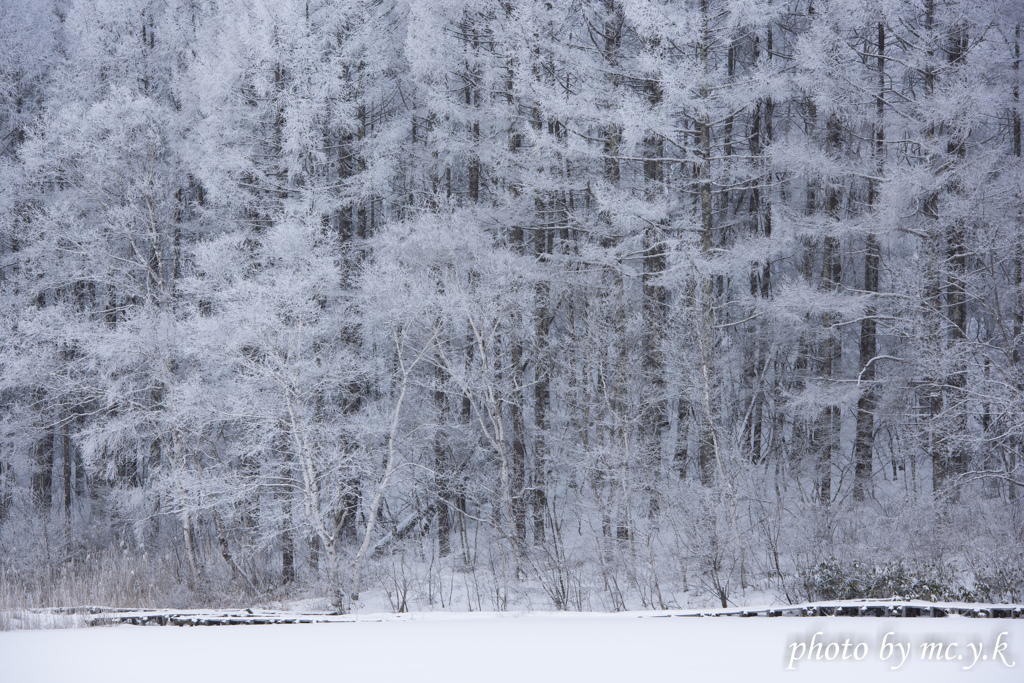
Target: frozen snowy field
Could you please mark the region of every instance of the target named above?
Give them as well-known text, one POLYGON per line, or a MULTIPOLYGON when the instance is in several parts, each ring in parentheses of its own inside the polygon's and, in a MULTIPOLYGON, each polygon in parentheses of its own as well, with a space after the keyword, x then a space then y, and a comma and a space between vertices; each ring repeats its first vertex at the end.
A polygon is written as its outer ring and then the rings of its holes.
POLYGON ((975 681, 1024 681, 1024 620, 949 618, 675 618, 573 614, 474 614, 362 616, 356 623, 198 627, 125 626, 0 633, 0 680, 4 683, 78 683, 138 680, 148 683, 198 681, 290 682, 295 681, 443 681, 447 682, 650 681, 864 681, 878 675, 882 680, 975 681), (802 645, 811 646, 811 662, 805 655, 790 664, 802 645))

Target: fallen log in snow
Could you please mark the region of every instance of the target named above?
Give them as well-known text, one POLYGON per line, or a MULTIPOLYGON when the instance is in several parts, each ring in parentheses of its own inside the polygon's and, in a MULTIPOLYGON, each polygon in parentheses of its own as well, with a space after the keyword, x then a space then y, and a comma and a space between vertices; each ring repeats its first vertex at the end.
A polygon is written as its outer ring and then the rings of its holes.
MULTIPOLYGON (((793 605, 772 605, 718 609, 693 609, 661 611, 627 612, 596 615, 617 618, 732 617, 863 617, 936 618, 951 617, 1024 619, 1024 605, 934 602, 896 598, 885 600, 873 599, 811 602, 793 605)), ((343 623, 373 621, 427 620, 434 618, 445 619, 445 613, 387 614, 361 615, 355 614, 341 615, 327 612, 301 613, 278 610, 214 610, 122 609, 99 607, 73 607, 48 610, 61 613, 83 614, 88 625, 94 626, 119 624, 197 626, 316 623, 343 623)))

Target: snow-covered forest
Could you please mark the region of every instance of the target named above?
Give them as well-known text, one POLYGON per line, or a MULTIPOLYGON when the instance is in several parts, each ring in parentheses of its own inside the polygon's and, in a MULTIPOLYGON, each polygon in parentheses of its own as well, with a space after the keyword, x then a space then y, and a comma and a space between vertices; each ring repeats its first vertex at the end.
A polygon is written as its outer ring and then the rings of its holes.
POLYGON ((337 608, 612 610, 740 603, 755 595, 783 601, 893 594, 930 599, 1024 600, 1024 182, 1020 61, 1024 4, 1008 0, 0 0, 0 599, 204 605, 236 596, 330 595, 337 608))

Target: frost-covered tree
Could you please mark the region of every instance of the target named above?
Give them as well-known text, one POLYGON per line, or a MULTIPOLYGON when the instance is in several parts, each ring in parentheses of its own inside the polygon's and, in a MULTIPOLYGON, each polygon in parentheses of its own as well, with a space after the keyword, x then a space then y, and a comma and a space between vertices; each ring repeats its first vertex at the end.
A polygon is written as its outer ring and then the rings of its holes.
POLYGON ((357 608, 380 588, 402 609, 411 601, 499 608, 546 599, 562 610, 736 601, 751 587, 795 599, 854 556, 913 563, 921 541, 939 558, 984 573, 988 555, 1019 568, 1001 539, 1020 534, 1022 265, 1020 6, 1001 0, 748 0, 602 0, 531 2, 136 0, 128 3, 17 0, 0 12, 0 416, 0 558, 20 569, 84 567, 95 557, 159 557, 195 600, 229 591, 328 592, 339 609, 357 608), (971 516, 992 521, 966 542, 971 516))

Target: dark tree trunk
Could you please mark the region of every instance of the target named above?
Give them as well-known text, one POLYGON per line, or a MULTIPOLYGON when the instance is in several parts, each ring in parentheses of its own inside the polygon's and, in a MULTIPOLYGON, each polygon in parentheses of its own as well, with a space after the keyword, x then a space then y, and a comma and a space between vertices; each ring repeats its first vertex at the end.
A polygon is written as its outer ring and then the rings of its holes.
MULTIPOLYGON (((958 498, 955 479, 967 471, 967 454, 962 441, 968 430, 967 366, 959 356, 959 346, 966 340, 967 316, 966 278, 967 274, 967 227, 963 218, 955 216, 946 228, 946 248, 947 280, 945 303, 948 320, 948 350, 954 356, 952 372, 945 379, 945 407, 948 417, 944 426, 949 432, 943 440, 942 447, 936 454, 938 460, 933 467, 933 489, 936 494, 947 493, 952 501, 958 498)), ((956 31, 955 40, 948 54, 950 64, 954 67, 964 63, 969 40, 965 30, 961 28, 956 31)), ((947 143, 947 153, 950 157, 949 163, 963 160, 966 155, 966 140, 956 133, 947 143)), ((952 194, 959 193, 962 189, 955 185, 947 190, 952 194)))
MULTIPOLYGON (((715 439, 710 391, 713 385, 715 332, 714 278, 704 275, 699 286, 701 290, 700 303, 701 324, 699 333, 700 337, 701 372, 704 394, 703 407, 700 420, 698 462, 702 485, 709 486, 715 482, 717 450, 715 439)), ((710 257, 714 245, 713 224, 713 202, 711 168, 712 161, 711 122, 706 113, 698 120, 699 146, 699 167, 698 176, 701 225, 702 252, 706 259, 710 257)), ((709 55, 711 39, 710 32, 710 12, 708 0, 701 0, 701 12, 704 24, 702 39, 699 46, 700 58, 706 78, 710 70, 709 55)), ((703 84, 700 91, 700 99, 707 100, 710 95, 708 86, 703 84)))
MULTIPOLYGON (((874 413, 877 402, 874 382, 876 374, 874 359, 877 355, 877 333, 876 308, 873 300, 865 310, 861 326, 860 353, 860 373, 858 381, 864 385, 858 401, 856 431, 854 447, 855 460, 854 500, 865 500, 871 488, 874 428, 874 413)), ((885 81, 885 24, 879 23, 877 29, 877 50, 878 92, 876 96, 875 153, 876 174, 881 177, 883 166, 884 142, 884 130, 883 126, 885 81)), ((875 234, 869 233, 866 239, 864 278, 864 291, 870 296, 876 296, 879 290, 879 272, 880 250, 875 234)), ((874 207, 877 197, 876 181, 872 180, 869 189, 869 205, 874 207)))
MULTIPOLYGON (((662 348, 668 299, 667 290, 659 281, 666 268, 666 255, 663 225, 651 222, 644 232, 643 293, 643 364, 647 381, 652 390, 649 414, 646 418, 650 435, 650 459, 645 463, 650 515, 656 515, 660 507, 656 485, 661 472, 663 439, 670 426, 668 398, 666 394, 665 368, 662 348)), ((664 143, 658 135, 652 135, 644 140, 644 170, 647 198, 653 200, 664 195, 664 173, 661 159, 664 155, 664 143)), ((655 77, 645 80, 644 87, 648 102, 653 109, 662 102, 661 82, 655 77)))
POLYGON ((33 464, 32 487, 33 500, 41 511, 48 512, 52 504, 52 476, 54 461, 54 451, 56 434, 52 427, 46 426, 43 434, 35 443, 33 447, 33 464))
MULTIPOLYGON (((536 320, 534 368, 534 425, 535 429, 533 459, 533 478, 531 490, 531 507, 534 545, 542 545, 545 541, 545 518, 547 510, 547 471, 548 452, 545 438, 548 427, 548 410, 550 398, 551 360, 549 356, 549 337, 553 316, 550 287, 549 283, 543 279, 536 285, 536 320)), ((535 253, 542 262, 553 253, 553 230, 549 229, 535 233, 535 253)))
MULTIPOLYGON (((1014 252, 1014 303, 1012 364, 1016 391, 1019 395, 1024 392, 1024 374, 1021 367, 1020 349, 1024 332, 1024 298, 1022 273, 1024 261, 1024 237, 1018 232, 1015 237, 1014 252)), ((1013 89, 1014 108, 1012 116, 1012 133, 1013 155, 1019 160, 1022 155, 1022 135, 1021 116, 1019 104, 1020 96, 1019 84, 1020 56, 1020 42, 1021 28, 1019 24, 1015 27, 1014 59, 1013 67, 1015 78, 1013 89)), ((1008 472, 1015 473, 1020 456, 1021 438, 1017 432, 1011 437, 1006 465, 1008 472)), ((1011 502, 1017 499, 1017 486, 1007 483, 1007 493, 1011 502)))
POLYGON ((73 495, 74 491, 73 466, 74 450, 70 434, 69 416, 66 416, 62 428, 63 499, 65 545, 69 553, 72 542, 73 495))
POLYGON ((294 538, 290 526, 290 513, 286 522, 286 526, 282 534, 282 583, 285 584, 293 583, 296 579, 294 538))
MULTIPOLYGON (((525 486, 526 464, 526 439, 522 392, 516 391, 510 404, 512 423, 512 460, 510 470, 511 479, 512 511, 516 544, 521 548, 525 547, 527 527, 526 522, 526 495, 525 486)), ((523 369, 523 356, 522 343, 515 339, 512 343, 511 369, 516 384, 522 385, 523 369)))
POLYGON ((437 511, 438 531, 438 544, 440 557, 447 557, 451 551, 451 539, 450 508, 452 501, 450 444, 441 425, 445 419, 447 404, 444 388, 447 376, 439 361, 435 369, 435 380, 436 384, 433 397, 438 426, 434 436, 434 475, 436 491, 442 502, 437 511))
MULTIPOLYGON (((819 501, 826 506, 830 504, 832 497, 831 477, 833 465, 837 459, 840 444, 841 412, 839 406, 829 404, 825 407, 821 416, 820 441, 820 459, 817 469, 817 493, 819 501)), ((834 292, 838 290, 842 280, 842 266, 839 239, 832 231, 840 222, 841 189, 830 182, 826 187, 826 211, 831 227, 823 239, 823 250, 821 284, 823 290, 834 292)), ((822 315, 822 324, 827 335, 822 347, 821 377, 827 384, 833 380, 841 362, 841 342, 837 337, 839 331, 832 329, 835 319, 831 313, 822 315)), ((842 144, 839 121, 834 115, 829 117, 827 124, 826 146, 831 154, 838 154, 842 144)))

